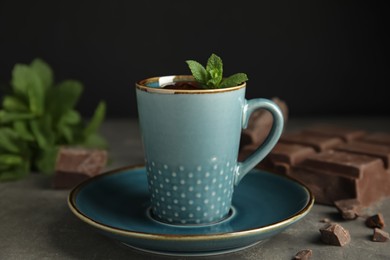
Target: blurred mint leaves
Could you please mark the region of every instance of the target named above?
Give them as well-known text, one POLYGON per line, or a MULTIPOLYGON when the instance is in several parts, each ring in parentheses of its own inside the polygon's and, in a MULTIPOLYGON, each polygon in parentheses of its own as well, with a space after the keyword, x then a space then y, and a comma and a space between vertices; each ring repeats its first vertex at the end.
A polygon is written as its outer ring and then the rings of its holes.
POLYGON ((209 89, 224 88, 233 87, 238 85, 248 80, 247 74, 243 73, 237 73, 230 76, 226 78, 223 78, 223 63, 220 57, 213 53, 209 58, 205 67, 197 61, 191 60, 187 60, 186 62, 189 67, 191 71, 193 76, 198 83, 200 83, 203 88, 209 89))
POLYGON ((90 121, 86 123, 75 107, 83 91, 83 85, 79 81, 68 80, 55 84, 53 71, 49 65, 40 59, 35 59, 29 64, 16 64, 12 71, 11 87, 9 93, 2 97, 2 105, 0 109, 0 181, 16 179, 26 176, 32 170, 48 174, 53 173, 59 146, 64 145, 77 145, 90 148, 107 148, 106 140, 98 133, 99 128, 105 117, 106 106, 103 101, 99 103, 90 121))

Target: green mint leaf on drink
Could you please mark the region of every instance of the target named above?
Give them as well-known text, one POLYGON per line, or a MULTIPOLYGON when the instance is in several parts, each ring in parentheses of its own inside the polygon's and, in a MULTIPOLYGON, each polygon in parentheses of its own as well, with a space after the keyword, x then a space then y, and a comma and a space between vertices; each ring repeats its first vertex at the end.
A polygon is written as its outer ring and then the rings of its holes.
POLYGON ((223 66, 222 59, 213 53, 208 60, 207 63, 206 69, 208 73, 210 76, 209 80, 207 81, 207 85, 211 88, 219 88, 219 86, 222 80, 223 70, 223 66))
POLYGON ((188 60, 186 61, 192 73, 192 74, 196 81, 197 81, 203 85, 207 82, 209 77, 207 72, 205 68, 201 64, 196 61, 190 60, 188 60))
POLYGON ((232 75, 227 78, 223 79, 220 85, 220 88, 224 88, 232 86, 235 86, 240 84, 248 80, 248 78, 246 74, 244 73, 237 73, 232 75))
POLYGON ((204 88, 209 89, 224 88, 233 87, 243 83, 249 79, 245 73, 237 73, 226 78, 223 77, 223 63, 221 58, 215 54, 212 54, 209 58, 205 67, 197 61, 191 60, 187 60, 186 62, 188 65, 195 80, 204 88))

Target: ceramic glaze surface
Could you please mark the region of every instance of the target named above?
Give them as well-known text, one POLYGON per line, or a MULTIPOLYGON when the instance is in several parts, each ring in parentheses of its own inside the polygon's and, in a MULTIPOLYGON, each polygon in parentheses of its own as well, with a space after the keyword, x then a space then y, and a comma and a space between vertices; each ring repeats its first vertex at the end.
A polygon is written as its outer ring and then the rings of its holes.
POLYGON ((85 182, 74 189, 69 196, 69 205, 71 209, 80 219, 93 226, 105 235, 137 248, 162 254, 196 255, 209 254, 216 254, 238 250, 245 248, 280 232, 306 215, 312 206, 314 200, 307 188, 292 180, 266 172, 253 169, 236 189, 233 196, 234 215, 223 222, 214 225, 194 227, 168 225, 154 220, 148 217, 150 205, 146 168, 141 167, 120 170, 102 175, 85 182))
POLYGON ((184 95, 168 95, 138 91, 137 95, 146 162, 149 175, 149 185, 152 196, 153 212, 160 219, 169 223, 194 224, 213 222, 224 217, 229 211, 233 189, 233 181, 235 168, 237 163, 238 151, 241 130, 242 112, 245 88, 236 91, 219 93, 207 95, 202 94, 184 95))
POLYGON ((280 111, 271 101, 263 99, 245 100, 245 84, 235 88, 211 92, 193 91, 184 91, 176 93, 169 90, 160 92, 156 91, 162 82, 172 81, 174 76, 157 78, 146 83, 147 90, 138 87, 136 91, 140 125, 145 155, 146 169, 148 173, 148 185, 151 198, 153 216, 163 222, 175 224, 209 224, 224 218, 229 212, 235 184, 270 151, 280 136, 283 125, 283 119, 280 111), (245 162, 241 164, 237 161, 241 131, 253 109, 260 107, 268 109, 275 115, 275 125, 266 144, 245 162))
POLYGON ((203 223, 205 219, 209 222, 215 222, 225 217, 230 210, 234 172, 234 166, 236 162, 232 160, 222 164, 212 163, 209 165, 200 165, 190 168, 182 166, 172 168, 165 164, 156 163, 152 162, 147 164, 147 172, 149 176, 149 190, 151 194, 151 200, 153 207, 153 212, 157 212, 159 220, 167 216, 168 223, 179 223, 184 224, 193 223, 198 224, 203 223))

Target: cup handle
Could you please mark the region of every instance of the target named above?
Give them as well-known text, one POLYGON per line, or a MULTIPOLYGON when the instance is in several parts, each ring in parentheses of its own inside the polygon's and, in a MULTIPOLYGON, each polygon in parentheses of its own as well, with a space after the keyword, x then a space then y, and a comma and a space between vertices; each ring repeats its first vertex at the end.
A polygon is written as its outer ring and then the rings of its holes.
POLYGON ((243 115, 242 128, 245 129, 248 123, 250 115, 257 109, 264 109, 272 113, 273 119, 273 124, 270 132, 264 142, 247 158, 244 161, 237 164, 236 173, 234 183, 236 185, 240 182, 242 178, 262 160, 272 149, 276 144, 280 137, 283 131, 284 121, 282 112, 276 103, 267 99, 260 98, 256 99, 246 100, 243 110, 243 115))

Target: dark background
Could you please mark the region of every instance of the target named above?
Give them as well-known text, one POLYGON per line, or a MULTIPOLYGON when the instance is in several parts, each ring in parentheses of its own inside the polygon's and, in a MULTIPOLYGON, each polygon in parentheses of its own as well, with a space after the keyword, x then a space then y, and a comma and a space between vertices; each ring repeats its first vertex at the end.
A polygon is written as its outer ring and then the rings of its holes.
POLYGON ((390 115, 389 97, 385 95, 388 82, 387 40, 388 30, 385 19, 385 7, 373 1, 358 2, 354 1, 185 1, 152 1, 148 0, 136 1, 32 1, 0 0, 0 83, 8 83, 14 63, 29 63, 36 57, 40 57, 51 65, 58 81, 70 78, 82 81, 86 87, 78 107, 85 116, 91 115, 99 100, 106 100, 108 107, 108 117, 137 117, 134 81, 153 76, 179 74, 190 74, 184 60, 195 59, 204 64, 212 51, 222 57, 226 75, 238 72, 246 72, 249 77, 246 98, 261 97, 278 97, 287 102, 291 116, 390 115))

